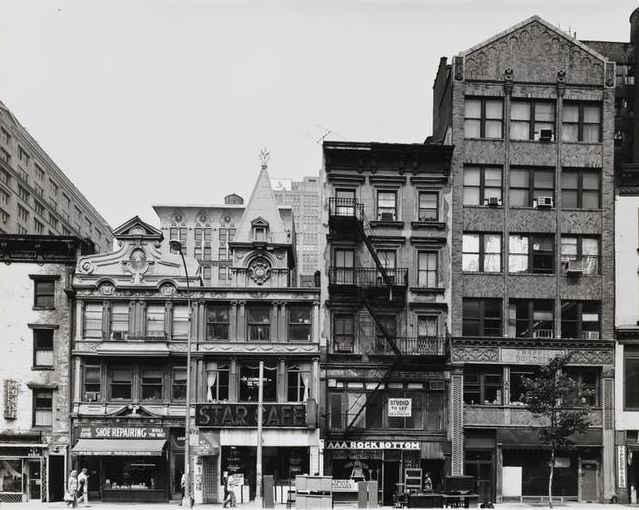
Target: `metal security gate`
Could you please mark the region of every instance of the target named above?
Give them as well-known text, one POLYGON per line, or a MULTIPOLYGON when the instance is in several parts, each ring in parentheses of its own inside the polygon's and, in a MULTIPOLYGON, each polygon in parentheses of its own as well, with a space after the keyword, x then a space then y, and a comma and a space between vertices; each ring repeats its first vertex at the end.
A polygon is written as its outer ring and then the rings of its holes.
POLYGON ((218 470, 218 456, 202 456, 202 481, 203 503, 217 503, 220 484, 220 480, 218 470))

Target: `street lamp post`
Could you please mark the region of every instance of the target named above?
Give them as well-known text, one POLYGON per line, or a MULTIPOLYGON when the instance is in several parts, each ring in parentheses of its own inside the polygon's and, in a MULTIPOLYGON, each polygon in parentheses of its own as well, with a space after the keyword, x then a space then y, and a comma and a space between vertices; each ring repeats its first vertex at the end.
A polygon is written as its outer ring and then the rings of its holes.
POLYGON ((184 473, 185 480, 184 495, 184 501, 181 503, 188 508, 192 508, 191 501, 191 485, 190 452, 191 392, 191 356, 192 336, 191 332, 192 328, 192 311, 190 295, 190 286, 187 266, 180 241, 176 240, 171 240, 169 244, 171 249, 178 252, 181 257, 186 276, 187 292, 188 321, 187 342, 186 404, 185 417, 185 450, 184 473))

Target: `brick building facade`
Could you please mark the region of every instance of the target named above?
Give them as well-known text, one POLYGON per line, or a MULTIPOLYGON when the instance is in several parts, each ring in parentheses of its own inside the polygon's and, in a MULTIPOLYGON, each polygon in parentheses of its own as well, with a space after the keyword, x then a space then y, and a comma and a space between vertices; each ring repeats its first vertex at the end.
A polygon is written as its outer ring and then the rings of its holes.
POLYGON ((555 494, 581 501, 609 501, 615 494, 614 469, 614 404, 613 383, 614 347, 614 168, 615 65, 603 56, 535 16, 455 56, 451 65, 441 60, 434 88, 433 140, 455 145, 451 168, 453 209, 452 213, 451 394, 452 473, 475 476, 481 501, 543 496, 546 490, 545 456, 532 416, 521 406, 521 378, 558 353, 572 354, 571 373, 593 390, 591 428, 577 439, 578 448, 563 453, 562 467, 555 483, 555 494))
POLYGON ((2 362, 0 368, 3 413, 0 417, 0 502, 61 501, 64 493, 67 468, 66 461, 70 438, 70 357, 69 340, 72 329, 72 296, 70 292, 72 273, 77 257, 95 252, 93 244, 74 237, 48 236, 22 236, 3 234, 0 238, 0 280, 2 284, 2 298, 0 302, 0 329, 2 333, 2 362))

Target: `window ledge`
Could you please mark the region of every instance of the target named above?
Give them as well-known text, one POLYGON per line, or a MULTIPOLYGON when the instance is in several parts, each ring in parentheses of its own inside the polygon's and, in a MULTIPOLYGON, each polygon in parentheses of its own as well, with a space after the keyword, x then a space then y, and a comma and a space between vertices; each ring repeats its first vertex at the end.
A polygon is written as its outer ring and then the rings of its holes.
POLYGON ((33 306, 32 310, 36 311, 40 311, 55 310, 55 306, 49 307, 47 307, 33 306))
POLYGON ((33 371, 53 371, 56 369, 52 366, 32 366, 31 369, 33 371))
POLYGON ((443 287, 410 287, 410 291, 417 294, 442 294, 447 290, 443 287))
POLYGON ((438 221, 414 221, 410 223, 413 229, 427 229, 431 228, 433 229, 444 230, 446 227, 446 223, 438 221))
POLYGON ((504 272, 500 271, 501 272, 492 272, 466 271, 462 271, 463 276, 464 275, 488 275, 503 276, 504 272))
POLYGON ((490 138, 472 137, 467 137, 463 138, 466 140, 477 141, 495 141, 504 142, 504 138, 490 138))
POLYGON ((370 221, 370 225, 374 228, 379 227, 391 228, 400 229, 404 227, 404 222, 402 221, 391 221, 373 220, 375 221, 370 221))

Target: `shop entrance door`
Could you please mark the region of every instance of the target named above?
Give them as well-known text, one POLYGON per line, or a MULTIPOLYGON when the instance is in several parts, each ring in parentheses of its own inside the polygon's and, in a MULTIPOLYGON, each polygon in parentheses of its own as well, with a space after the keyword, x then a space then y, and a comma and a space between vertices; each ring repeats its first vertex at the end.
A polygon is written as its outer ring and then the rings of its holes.
POLYGON ((383 461, 383 506, 393 505, 393 497, 400 487, 396 484, 400 482, 399 472, 400 472, 400 461, 383 461))
POLYGON ((494 484, 493 455, 492 451, 470 451, 466 453, 466 458, 464 474, 475 478, 480 503, 495 501, 494 494, 494 484))
POLYGON ((599 501, 598 493, 597 472, 597 463, 593 462, 582 462, 583 483, 582 486, 582 501, 590 503, 599 501))
POLYGON ((64 459, 64 455, 49 455, 49 485, 48 483, 49 490, 49 502, 55 502, 62 501, 65 492, 64 483, 64 473, 65 475, 64 459))
POLYGON ((27 487, 25 487, 29 501, 40 500, 41 498, 41 463, 40 459, 32 459, 25 461, 25 469, 24 471, 26 475, 23 479, 26 483, 27 487))

